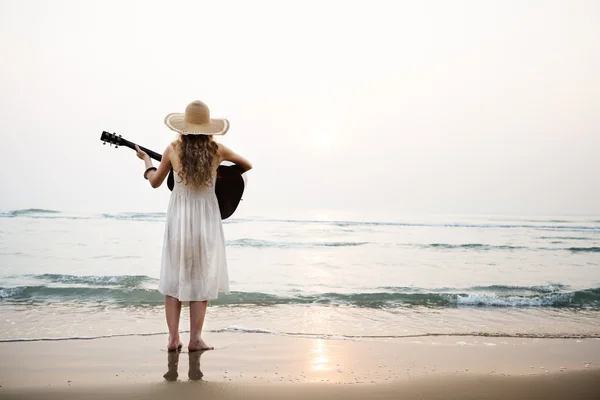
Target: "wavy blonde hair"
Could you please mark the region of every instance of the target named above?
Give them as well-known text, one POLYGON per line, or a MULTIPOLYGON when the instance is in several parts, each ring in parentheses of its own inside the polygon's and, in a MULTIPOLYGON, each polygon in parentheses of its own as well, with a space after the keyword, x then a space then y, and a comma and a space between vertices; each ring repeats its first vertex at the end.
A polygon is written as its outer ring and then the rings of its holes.
POLYGON ((184 184, 196 187, 206 187, 212 185, 212 180, 215 173, 215 164, 217 160, 218 148, 218 144, 214 141, 212 136, 206 135, 180 135, 179 139, 172 143, 178 153, 181 166, 181 170, 179 174, 184 184))

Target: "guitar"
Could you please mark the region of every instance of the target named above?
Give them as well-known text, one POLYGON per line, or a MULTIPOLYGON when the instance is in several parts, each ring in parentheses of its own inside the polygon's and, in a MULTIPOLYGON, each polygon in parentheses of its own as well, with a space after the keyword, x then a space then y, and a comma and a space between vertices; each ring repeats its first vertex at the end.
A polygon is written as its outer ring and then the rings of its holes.
MULTIPOLYGON (((227 219, 235 212, 241 200, 246 184, 247 179, 243 169, 237 165, 226 165, 220 164, 217 170, 217 177, 215 191, 219 206, 222 220, 227 219)), ((115 145, 115 148, 122 146, 135 150, 136 144, 121 137, 123 136, 103 131, 100 138, 104 145, 107 143, 115 145)), ((162 155, 146 148, 138 145, 140 149, 149 155, 153 159, 160 162, 162 159, 162 155)), ((167 181, 168 188, 172 191, 174 186, 174 178, 173 171, 171 168, 167 181)))

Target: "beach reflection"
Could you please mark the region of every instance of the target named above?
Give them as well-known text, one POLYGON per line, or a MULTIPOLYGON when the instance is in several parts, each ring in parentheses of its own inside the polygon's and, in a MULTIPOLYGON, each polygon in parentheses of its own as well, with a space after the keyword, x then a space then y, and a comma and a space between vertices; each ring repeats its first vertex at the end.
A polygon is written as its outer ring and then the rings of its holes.
MULTIPOLYGON (((203 374, 200 369, 200 359, 202 351, 192 352, 188 353, 189 359, 189 365, 188 376, 189 380, 196 381, 202 380, 203 374)), ((179 358, 181 353, 178 351, 173 352, 168 352, 168 365, 167 363, 168 370, 163 376, 165 380, 169 382, 173 382, 177 381, 178 377, 178 370, 179 358)))
POLYGON ((329 350, 327 346, 327 342, 322 339, 318 339, 314 341, 312 351, 311 350, 312 356, 311 361, 313 370, 321 371, 325 371, 331 369, 329 365, 329 350))
POLYGON ((163 376, 165 380, 170 381, 176 381, 178 377, 178 366, 180 351, 175 351, 173 352, 168 352, 168 370, 163 376))
POLYGON ((200 369, 200 357, 203 351, 198 351, 189 353, 189 364, 188 379, 197 381, 202 379, 203 375, 200 369))

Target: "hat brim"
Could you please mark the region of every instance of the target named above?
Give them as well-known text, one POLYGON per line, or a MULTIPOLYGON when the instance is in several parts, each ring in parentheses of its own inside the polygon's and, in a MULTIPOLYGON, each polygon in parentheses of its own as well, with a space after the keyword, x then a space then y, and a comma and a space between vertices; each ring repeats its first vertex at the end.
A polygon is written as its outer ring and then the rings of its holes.
POLYGON ((185 115, 182 113, 171 113, 165 117, 164 121, 167 127, 172 130, 184 135, 222 135, 226 134, 229 128, 229 121, 226 119, 210 119, 210 123, 200 124, 193 124, 185 121, 185 115))

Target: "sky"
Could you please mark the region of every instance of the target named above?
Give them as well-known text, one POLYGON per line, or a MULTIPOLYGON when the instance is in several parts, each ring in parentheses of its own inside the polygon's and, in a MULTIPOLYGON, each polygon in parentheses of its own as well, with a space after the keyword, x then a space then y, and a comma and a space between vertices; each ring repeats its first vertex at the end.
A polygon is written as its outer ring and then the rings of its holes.
POLYGON ((212 116, 230 119, 231 129, 220 141, 250 160, 254 166, 237 216, 351 218, 396 218, 417 213, 564 215, 600 215, 600 2, 580 0, 550 1, 305 1, 56 1, 0 0, 0 178, 3 183, 0 210, 39 208, 76 212, 165 212, 170 194, 166 186, 154 190, 142 177, 144 166, 131 149, 103 146, 98 138, 104 129, 161 153, 176 136, 162 122, 167 113, 183 111, 192 100, 203 100, 210 108, 212 116))

